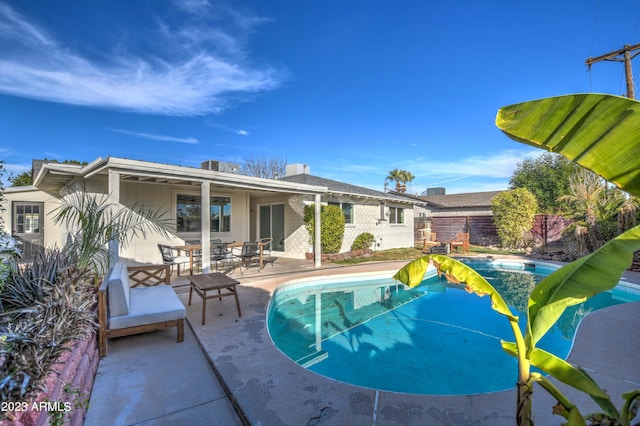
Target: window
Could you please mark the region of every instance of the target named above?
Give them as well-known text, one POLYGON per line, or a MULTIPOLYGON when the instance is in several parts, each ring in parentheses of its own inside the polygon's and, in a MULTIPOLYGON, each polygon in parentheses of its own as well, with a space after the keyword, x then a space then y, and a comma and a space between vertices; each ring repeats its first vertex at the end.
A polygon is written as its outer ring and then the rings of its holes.
POLYGON ((231 228, 231 202, 229 197, 211 197, 210 213, 211 221, 211 232, 230 232, 231 228))
MULTIPOLYGON (((176 232, 201 232, 201 197, 197 195, 178 194, 176 208, 176 232)), ((230 197, 223 197, 215 196, 210 198, 210 214, 211 232, 230 232, 231 228, 231 202, 230 197)))
POLYGON ((403 208, 393 207, 389 207, 389 222, 392 224, 400 224, 404 223, 404 210, 403 208))
POLYGON ((351 203, 329 202, 328 201, 328 205, 332 205, 340 207, 345 217, 345 223, 348 224, 353 224, 354 222, 354 214, 353 216, 354 205, 351 203))
POLYGON ((24 233, 28 234, 40 232, 39 226, 40 226, 40 205, 18 205, 16 208, 16 233, 24 233))

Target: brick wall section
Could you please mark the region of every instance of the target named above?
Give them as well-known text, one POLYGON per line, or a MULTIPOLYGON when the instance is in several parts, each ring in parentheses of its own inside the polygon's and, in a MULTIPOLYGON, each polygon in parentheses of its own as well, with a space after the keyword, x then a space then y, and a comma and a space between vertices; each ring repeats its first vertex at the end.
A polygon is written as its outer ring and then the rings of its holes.
POLYGON ((48 401, 52 403, 57 402, 62 409, 64 402, 70 402, 70 411, 65 413, 64 425, 82 426, 93 385, 99 359, 96 334, 92 333, 89 337, 75 342, 71 350, 63 353, 52 368, 52 372, 45 379, 43 385, 45 390, 32 399, 28 401, 29 411, 9 413, 13 415, 13 421, 3 420, 1 425, 32 425, 43 426, 49 424, 49 413, 45 410, 31 410, 34 404, 48 401), (66 387, 72 392, 64 392, 66 387))

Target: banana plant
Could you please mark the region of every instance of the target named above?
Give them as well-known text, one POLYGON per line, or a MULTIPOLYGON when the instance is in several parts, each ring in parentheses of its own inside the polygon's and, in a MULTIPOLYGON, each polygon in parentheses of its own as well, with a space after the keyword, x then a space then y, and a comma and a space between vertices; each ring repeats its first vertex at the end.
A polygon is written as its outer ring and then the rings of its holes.
POLYGON ((640 102, 627 98, 603 94, 572 94, 515 104, 499 109, 495 121, 496 126, 513 140, 545 150, 562 154, 570 160, 591 170, 630 194, 640 197, 640 102))
MULTIPOLYGON (((631 262, 634 251, 640 250, 640 225, 613 239, 596 251, 557 270, 542 280, 534 289, 529 298, 526 328, 523 334, 518 325, 518 317, 514 315, 498 291, 484 278, 469 266, 447 256, 431 254, 414 260, 396 272, 393 278, 413 288, 420 284, 430 263, 436 267, 439 276, 443 276, 451 283, 463 286, 466 291, 481 296, 490 295, 492 309, 508 319, 516 342, 502 342, 503 349, 518 359, 518 373, 516 419, 518 425, 533 425, 531 403, 534 383, 538 383, 553 395, 559 403, 557 413, 568 419, 571 424, 584 424, 583 416, 575 406, 543 376, 531 371, 532 365, 559 380, 590 395, 608 418, 621 420, 621 413, 617 410, 607 394, 582 370, 551 354, 536 347, 537 342, 551 329, 566 308, 580 303, 601 292, 614 288, 631 262)), ((636 394, 628 403, 633 404, 640 397, 636 394)), ((619 424, 628 425, 633 416, 619 424)))
MULTIPOLYGON (((518 369, 516 421, 518 425, 532 425, 531 401, 534 383, 538 383, 558 401, 553 413, 564 416, 570 425, 584 425, 586 420, 604 424, 608 421, 627 426, 635 416, 640 402, 640 390, 623 394, 625 403, 619 412, 608 396, 585 371, 537 347, 537 343, 555 323, 566 308, 582 302, 598 293, 613 288, 632 261, 634 252, 640 250, 640 225, 616 237, 592 253, 562 267, 541 281, 534 289, 529 298, 526 327, 524 334, 517 325, 517 319, 495 289, 471 268, 446 256, 428 255, 409 263, 395 274, 394 278, 410 286, 416 286, 421 282, 430 261, 450 282, 464 285, 466 290, 479 296, 490 295, 493 309, 507 318, 514 334, 514 342, 502 342, 503 349, 518 359, 518 369), (532 365, 560 381, 588 394, 598 405, 603 412, 588 415, 585 419, 576 406, 542 375, 531 371, 532 365)), ((502 108, 497 112, 496 125, 511 138, 519 142, 562 154, 572 161, 589 169, 633 195, 640 196, 640 104, 636 101, 611 95, 576 94, 527 102, 502 108)))
MULTIPOLYGON (((574 94, 526 102, 501 108, 496 115, 496 126, 515 141, 562 154, 570 160, 598 174, 621 189, 637 197, 640 193, 640 103, 632 99, 603 94, 574 94)), ((622 262, 622 266, 630 264, 628 255, 640 249, 637 227, 617 237, 614 241, 628 240, 614 247, 608 244, 595 252, 574 262, 577 273, 575 282, 587 291, 594 283, 615 275, 620 265, 613 267, 613 262, 622 262), (584 258, 600 260, 594 263, 584 258)), ((562 308, 550 295, 554 293, 553 289, 537 286, 530 298, 529 314, 541 318, 536 328, 527 331, 526 343, 532 347, 546 331, 544 328, 549 319, 557 318, 556 311, 562 308)), ((592 393, 576 385, 576 380, 562 381, 590 394, 604 411, 588 417, 590 421, 616 420, 619 424, 626 425, 634 418, 640 401, 637 391, 623 395, 625 402, 622 411, 618 413, 608 400, 601 400, 592 393)), ((588 381, 593 382, 583 370, 574 368, 551 355, 537 354, 541 357, 536 363, 548 362, 557 366, 553 372, 540 368, 558 379, 567 372, 584 375, 588 381)), ((562 404, 557 392, 540 381, 542 385, 562 404)), ((515 354, 513 346, 503 346, 509 353, 515 354)))

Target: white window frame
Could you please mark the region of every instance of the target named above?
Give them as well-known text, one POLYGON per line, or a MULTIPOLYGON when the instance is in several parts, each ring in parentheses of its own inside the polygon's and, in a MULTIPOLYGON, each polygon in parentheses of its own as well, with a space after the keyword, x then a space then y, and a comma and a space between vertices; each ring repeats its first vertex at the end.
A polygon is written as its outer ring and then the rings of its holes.
POLYGON ((401 207, 389 207, 389 223, 392 224, 405 224, 405 216, 404 211, 405 209, 401 207))
MULTIPOLYGON (((228 206, 228 230, 221 230, 219 225, 218 229, 210 228, 210 233, 214 233, 219 234, 232 232, 232 209, 233 201, 231 195, 221 194, 210 194, 210 202, 209 219, 212 226, 213 222, 212 208, 219 207, 223 217, 225 217, 224 212, 224 206, 228 206), (228 203, 224 204, 214 202, 216 198, 224 198, 229 200, 228 203)), ((174 196, 174 207, 176 226, 176 233, 181 234, 189 234, 202 233, 201 222, 200 216, 197 221, 197 229, 191 230, 178 229, 178 197, 181 196, 193 197, 199 201, 201 206, 202 204, 201 195, 197 193, 191 192, 175 191, 174 196)))
POLYGON ((345 217, 345 225, 351 225, 355 223, 355 204, 350 202, 344 202, 330 201, 326 204, 336 206, 340 207, 340 208, 343 213, 345 217), (345 211, 344 205, 349 205, 351 206, 350 215, 351 220, 347 222, 347 215, 345 211))

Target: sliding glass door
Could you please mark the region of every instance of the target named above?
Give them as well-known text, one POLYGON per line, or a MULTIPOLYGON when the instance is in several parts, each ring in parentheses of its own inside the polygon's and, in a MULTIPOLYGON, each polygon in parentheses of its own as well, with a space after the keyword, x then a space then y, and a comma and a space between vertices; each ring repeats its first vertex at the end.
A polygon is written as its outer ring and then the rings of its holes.
POLYGON ((260 205, 259 230, 259 238, 273 238, 272 250, 277 251, 284 251, 285 247, 284 246, 285 237, 284 230, 284 204, 273 204, 269 205, 260 205))

